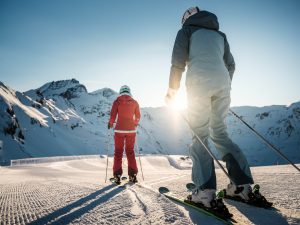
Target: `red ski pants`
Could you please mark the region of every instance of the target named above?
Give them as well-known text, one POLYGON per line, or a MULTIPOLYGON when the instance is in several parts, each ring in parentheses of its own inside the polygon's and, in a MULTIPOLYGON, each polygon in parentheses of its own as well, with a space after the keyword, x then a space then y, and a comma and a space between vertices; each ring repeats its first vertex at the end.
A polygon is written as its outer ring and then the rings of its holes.
POLYGON ((124 149, 125 146, 126 157, 127 155, 128 169, 128 175, 131 176, 134 174, 137 174, 138 170, 135 157, 134 148, 136 133, 118 133, 116 132, 114 136, 115 146, 114 160, 113 171, 114 175, 122 175, 123 172, 122 167, 122 160, 124 149))

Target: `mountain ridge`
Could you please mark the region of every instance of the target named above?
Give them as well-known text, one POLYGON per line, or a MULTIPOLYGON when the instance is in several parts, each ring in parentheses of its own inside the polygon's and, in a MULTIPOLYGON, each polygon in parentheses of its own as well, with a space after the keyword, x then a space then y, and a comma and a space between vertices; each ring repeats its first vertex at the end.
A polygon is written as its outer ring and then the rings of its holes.
MULTIPOLYGON (((32 89, 23 93, 15 91, 1 82, 0 87, 0 139, 3 145, 0 151, 0 160, 2 165, 8 164, 10 159, 53 156, 93 154, 107 154, 107 149, 109 155, 113 155, 113 139, 111 131, 106 129, 112 102, 119 94, 110 88, 104 88, 88 93, 86 87, 75 79, 48 82, 37 89, 32 89)), ((141 109, 142 115, 141 122, 138 128, 138 148, 142 154, 183 154, 188 155, 188 147, 191 142, 191 135, 187 126, 179 115, 164 107, 145 107, 141 109)), ((300 162, 300 101, 287 106, 279 105, 259 107, 244 106, 232 108, 257 130, 296 162, 300 162)), ((261 165, 280 164, 285 163, 268 149, 246 128, 233 116, 229 115, 226 120, 230 137, 243 149, 251 165, 261 165)))

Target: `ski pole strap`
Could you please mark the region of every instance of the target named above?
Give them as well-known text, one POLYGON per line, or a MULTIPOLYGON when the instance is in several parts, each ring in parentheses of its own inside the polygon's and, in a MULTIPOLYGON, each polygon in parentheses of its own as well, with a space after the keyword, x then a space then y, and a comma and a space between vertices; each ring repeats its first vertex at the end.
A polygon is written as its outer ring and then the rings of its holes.
POLYGON ((296 169, 300 172, 300 169, 290 160, 278 149, 266 139, 253 128, 238 115, 233 111, 230 108, 229 111, 243 123, 253 132, 262 140, 264 141, 267 146, 268 146, 279 155, 287 161, 296 169))

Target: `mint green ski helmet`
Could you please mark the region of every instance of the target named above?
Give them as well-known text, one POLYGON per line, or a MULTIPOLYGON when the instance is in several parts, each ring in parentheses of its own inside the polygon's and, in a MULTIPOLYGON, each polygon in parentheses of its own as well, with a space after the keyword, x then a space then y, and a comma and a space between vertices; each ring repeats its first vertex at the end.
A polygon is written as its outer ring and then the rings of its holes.
POLYGON ((121 87, 119 91, 119 94, 122 94, 126 93, 130 95, 131 95, 131 91, 129 87, 130 86, 124 85, 122 86, 121 87))

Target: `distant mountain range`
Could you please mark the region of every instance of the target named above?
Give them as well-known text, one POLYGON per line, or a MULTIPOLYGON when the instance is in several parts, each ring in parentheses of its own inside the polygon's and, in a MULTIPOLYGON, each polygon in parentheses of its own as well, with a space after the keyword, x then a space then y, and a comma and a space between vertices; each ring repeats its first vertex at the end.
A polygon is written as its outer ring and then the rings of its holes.
MULTIPOLYGON (((113 134, 107 128, 110 110, 113 101, 119 94, 108 87, 88 94, 86 87, 74 79, 69 80, 52 81, 39 88, 30 90, 23 93, 14 90, 0 82, 0 165, 7 165, 11 159, 71 155, 100 154, 113 154, 113 134)), ((289 106, 243 107, 233 107, 232 109, 266 138, 279 148, 295 163, 300 163, 300 101, 289 106)), ((157 108, 141 108, 142 114, 141 122, 138 128, 138 140, 137 144, 142 154, 173 154, 188 155, 188 147, 191 142, 191 134, 187 126, 180 116, 165 107, 157 108)), ((227 119, 228 131, 233 140, 243 149, 251 165, 261 165, 279 164, 286 163, 267 147, 246 127, 230 113, 227 119)))

